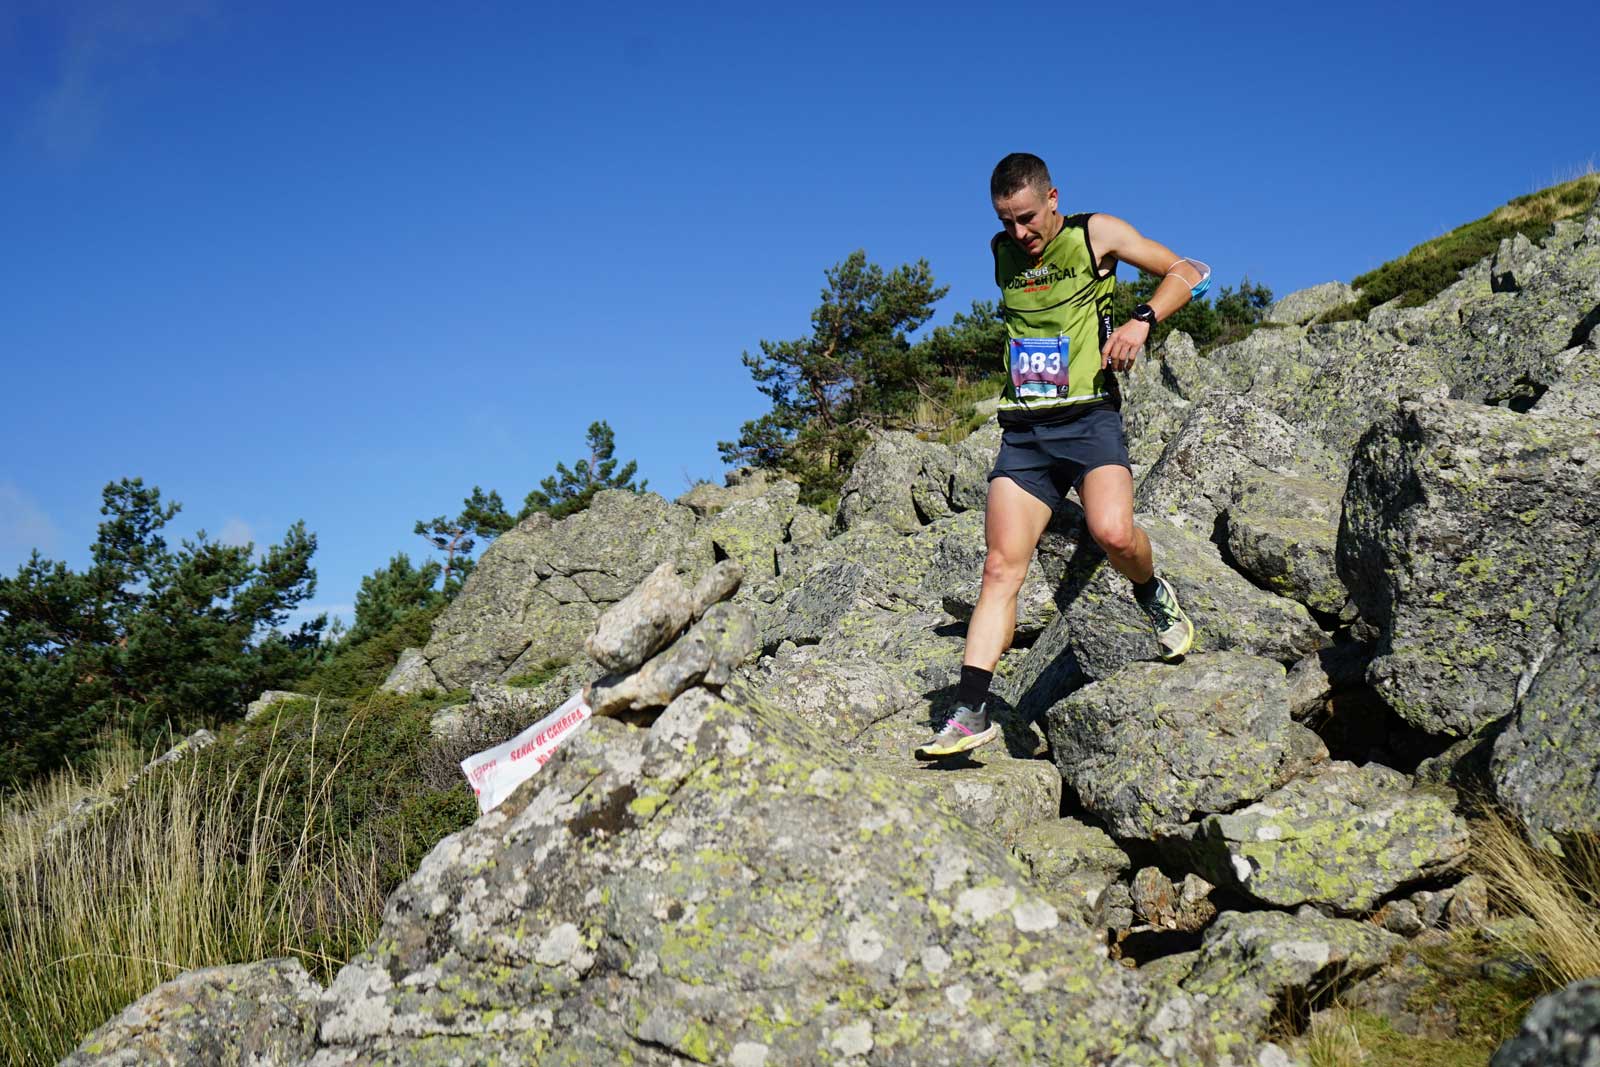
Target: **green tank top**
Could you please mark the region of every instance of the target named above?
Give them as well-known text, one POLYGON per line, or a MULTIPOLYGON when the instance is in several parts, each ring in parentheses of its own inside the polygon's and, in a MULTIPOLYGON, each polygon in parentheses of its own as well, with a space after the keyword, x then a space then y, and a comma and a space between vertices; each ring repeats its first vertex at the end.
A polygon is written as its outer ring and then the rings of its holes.
POLYGON ((1115 271, 1097 277, 1096 258, 1088 238, 1088 212, 1065 217, 1061 231, 1044 249, 1037 261, 1002 232, 991 243, 1008 341, 1005 357, 1008 379, 1000 405, 1002 422, 1054 421, 1067 418, 1095 406, 1120 403, 1114 374, 1101 368, 1101 347, 1110 333, 1115 271))

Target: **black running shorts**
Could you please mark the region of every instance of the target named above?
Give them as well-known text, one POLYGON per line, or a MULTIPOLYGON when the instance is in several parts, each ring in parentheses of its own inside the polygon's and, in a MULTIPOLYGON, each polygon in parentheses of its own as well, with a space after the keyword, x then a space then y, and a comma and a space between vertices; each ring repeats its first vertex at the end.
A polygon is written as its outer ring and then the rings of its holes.
POLYGON ((1055 510, 1062 502, 1068 490, 1077 488, 1088 471, 1103 465, 1116 464, 1131 469, 1120 412, 1112 407, 1096 408, 1066 423, 1032 427, 1008 427, 1003 430, 1002 441, 995 466, 987 478, 1007 477, 1055 510))

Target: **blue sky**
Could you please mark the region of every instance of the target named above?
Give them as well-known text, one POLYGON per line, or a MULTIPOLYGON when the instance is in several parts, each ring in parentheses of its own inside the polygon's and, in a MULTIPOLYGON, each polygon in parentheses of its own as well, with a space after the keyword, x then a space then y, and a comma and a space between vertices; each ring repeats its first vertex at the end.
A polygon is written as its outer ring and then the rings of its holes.
POLYGON ((842 5, 241 4, 218 0, 0 0, 0 352, 8 401, 0 429, 0 567, 10 573, 32 548, 82 564, 106 481, 137 474, 185 505, 177 529, 266 544, 299 517, 319 536, 317 604, 347 618, 360 579, 399 550, 426 555, 412 522, 456 509, 475 483, 517 502, 556 464, 579 456, 588 423, 606 418, 652 488, 675 497, 692 477, 722 477, 715 445, 765 409, 738 357, 761 340, 803 335, 826 268, 859 247, 885 268, 923 257, 950 291, 935 324, 990 294, 988 171, 1006 151, 1033 150, 1051 163, 1066 209, 1117 213, 1178 251, 1211 262, 1224 285, 1246 275, 1282 293, 1332 278, 1350 278, 1513 197, 1584 171, 1600 156, 1600 86, 1593 3, 1402 5, 1086 5, 842 5))

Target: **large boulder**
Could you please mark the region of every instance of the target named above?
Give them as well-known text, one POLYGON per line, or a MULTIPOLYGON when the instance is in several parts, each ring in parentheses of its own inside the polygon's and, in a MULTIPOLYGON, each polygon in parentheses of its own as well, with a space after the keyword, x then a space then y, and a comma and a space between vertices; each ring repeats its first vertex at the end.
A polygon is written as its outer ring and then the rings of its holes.
POLYGON ((1357 298, 1357 292, 1346 283, 1339 281, 1329 281, 1293 292, 1273 303, 1266 311, 1263 320, 1270 323, 1303 324, 1321 314, 1352 302, 1357 298))
POLYGON ((849 530, 864 518, 880 521, 903 533, 912 533, 921 525, 950 512, 950 488, 956 460, 949 447, 920 439, 905 431, 891 431, 878 435, 856 462, 841 491, 838 515, 839 527, 849 530))
POLYGON ((370 948, 340 971, 327 995, 317 1065, 486 1061, 516 1041, 522 1057, 547 1063, 618 1062, 825 1063, 851 1057, 876 1064, 971 1063, 1156 1064, 1159 1055, 1138 1038, 1143 995, 1136 976, 1112 964, 1090 930, 1062 917, 1024 880, 996 841, 970 828, 935 799, 906 795, 884 776, 837 759, 827 739, 759 700, 720 701, 691 689, 646 731, 601 719, 566 743, 537 777, 469 829, 444 840, 390 899, 382 929, 370 948))
POLYGON ((1450 383, 1436 353, 1396 339, 1364 322, 1340 322, 1311 326, 1304 338, 1315 370, 1302 374, 1291 373, 1272 383, 1263 399, 1276 413, 1308 435, 1319 440, 1336 455, 1347 456, 1370 424, 1392 409, 1397 397, 1445 397, 1450 383))
POLYGON ((1495 795, 1501 806, 1519 818, 1532 838, 1553 847, 1563 835, 1600 834, 1600 557, 1581 583, 1568 593, 1557 615, 1557 635, 1508 728, 1495 743, 1492 767, 1495 795))
POLYGON ((1237 476, 1226 515, 1226 542, 1237 566, 1257 582, 1322 614, 1337 615, 1344 606, 1348 595, 1337 573, 1336 554, 1344 483, 1253 469, 1237 476))
POLYGON ((1490 1061, 1490 1067, 1600 1067, 1600 980, 1587 979, 1574 982, 1537 1000, 1529 1011, 1516 1034, 1501 1045, 1490 1061))
POLYGON ((1209 816, 1197 825, 1180 827, 1164 845, 1214 884, 1234 888, 1266 904, 1286 908, 1308 903, 1357 914, 1371 910, 1383 897, 1398 888, 1451 870, 1464 859, 1469 843, 1466 823, 1454 812, 1455 794, 1443 789, 1413 789, 1405 775, 1377 764, 1360 766, 1336 760, 1237 811, 1209 816))
POLYGON ((87 1036, 74 1052, 61 1061, 61 1067, 212 1067, 221 1063, 260 1067, 299 1067, 315 1052, 320 989, 297 960, 284 958, 188 971, 154 989, 87 1036))
POLYGON ((704 531, 718 557, 737 560, 754 581, 777 574, 777 552, 790 538, 790 529, 799 510, 799 486, 792 482, 780 481, 774 483, 761 495, 732 502, 706 521, 704 531))
POLYGON ((1587 571, 1600 527, 1600 438, 1592 421, 1526 416, 1463 401, 1406 402, 1366 434, 1353 460, 1339 541, 1339 572, 1364 618, 1379 629, 1379 652, 1369 669, 1369 680, 1403 719, 1431 733, 1466 737, 1511 712, 1520 684, 1553 644, 1557 605, 1587 571))
POLYGON ((555 523, 545 514, 534 515, 495 540, 480 560, 466 584, 437 621, 423 656, 443 688, 465 687, 476 681, 508 678, 515 663, 570 659, 582 653, 582 645, 604 608, 620 599, 661 563, 670 562, 693 579, 711 565, 713 552, 690 509, 673 505, 654 494, 609 490, 598 493, 588 509, 555 523))
MULTIPOLYGON (((1109 677, 1131 662, 1156 659, 1160 653, 1149 621, 1135 601, 1130 583, 1106 563, 1097 548, 1086 546, 1077 553, 1056 596, 1062 610, 1030 648, 1009 693, 1013 701, 1027 714, 1038 714, 1080 684, 1109 677)), ((1151 538, 1157 570, 1172 584, 1195 627, 1194 652, 1239 651, 1292 664, 1329 641, 1303 605, 1258 588, 1223 561, 1211 540, 1158 516, 1138 515, 1135 519, 1151 538)))
POLYGON ((1210 537, 1217 517, 1232 504, 1235 481, 1242 473, 1259 471, 1301 475, 1336 482, 1342 480, 1342 469, 1336 457, 1250 397, 1218 392, 1192 404, 1184 421, 1137 489, 1135 503, 1137 510, 1165 517, 1176 524, 1210 537))
POLYGON ((1047 711, 1047 732, 1054 761, 1084 807, 1102 819, 1117 837, 1151 840, 1200 814, 1229 811, 1268 793, 1279 781, 1279 770, 1290 750, 1288 733, 1304 730, 1290 719, 1284 668, 1274 661, 1239 653, 1221 652, 1190 656, 1183 664, 1132 663, 1108 678, 1082 688, 1047 711))
POLYGON ((1403 940, 1370 924, 1309 914, 1294 915, 1269 912, 1225 912, 1205 933, 1197 958, 1176 985, 1198 1013, 1229 1022, 1237 1033, 1264 1030, 1287 1005, 1333 996, 1340 988, 1382 968, 1403 940))
POLYGON ((1550 386, 1531 408, 1537 414, 1600 419, 1600 344, 1592 332, 1586 343, 1563 352, 1552 361, 1552 372, 1550 386))
POLYGON ((423 651, 417 648, 405 648, 400 654, 396 663, 380 686, 380 690, 405 695, 442 689, 441 684, 429 665, 423 651))
POLYGON ((1128 870, 1131 862, 1127 854, 1102 830, 1072 818, 1047 819, 1027 827, 1018 834, 1012 846, 1014 854, 1027 866, 1035 886, 1051 900, 1062 913, 1092 919, 1106 889, 1128 870))

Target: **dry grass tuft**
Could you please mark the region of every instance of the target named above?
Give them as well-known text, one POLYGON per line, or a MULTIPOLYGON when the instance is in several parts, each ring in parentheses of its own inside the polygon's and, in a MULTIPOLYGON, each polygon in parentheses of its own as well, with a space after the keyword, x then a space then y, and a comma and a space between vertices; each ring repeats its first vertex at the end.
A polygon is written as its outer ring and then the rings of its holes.
POLYGON ((1600 840, 1589 835, 1563 840, 1564 855, 1555 855, 1533 846, 1511 820, 1496 812, 1474 825, 1476 867, 1490 882, 1502 910, 1530 918, 1526 948, 1551 984, 1560 987, 1578 979, 1600 977, 1600 840))
POLYGON ((192 757, 141 779, 112 810, 99 813, 50 841, 44 833, 79 795, 110 792, 140 765, 138 753, 114 754, 93 781, 68 771, 8 800, 0 817, 0 1062, 52 1065, 69 1052, 83 1036, 155 986, 188 969, 288 955, 299 956, 313 972, 327 973, 353 945, 376 935, 383 902, 376 855, 359 856, 328 826, 329 797, 344 758, 342 738, 333 738, 312 755, 312 774, 292 775, 288 756, 270 749, 259 779, 244 783, 241 770, 192 757), (290 782, 309 782, 309 796, 293 786, 300 824, 283 831, 290 782))
POLYGON ((1347 1009, 1336 1006, 1314 1016, 1306 1041, 1306 1052, 1312 1067, 1355 1067, 1365 1062, 1366 1056, 1355 1019, 1347 1009))

